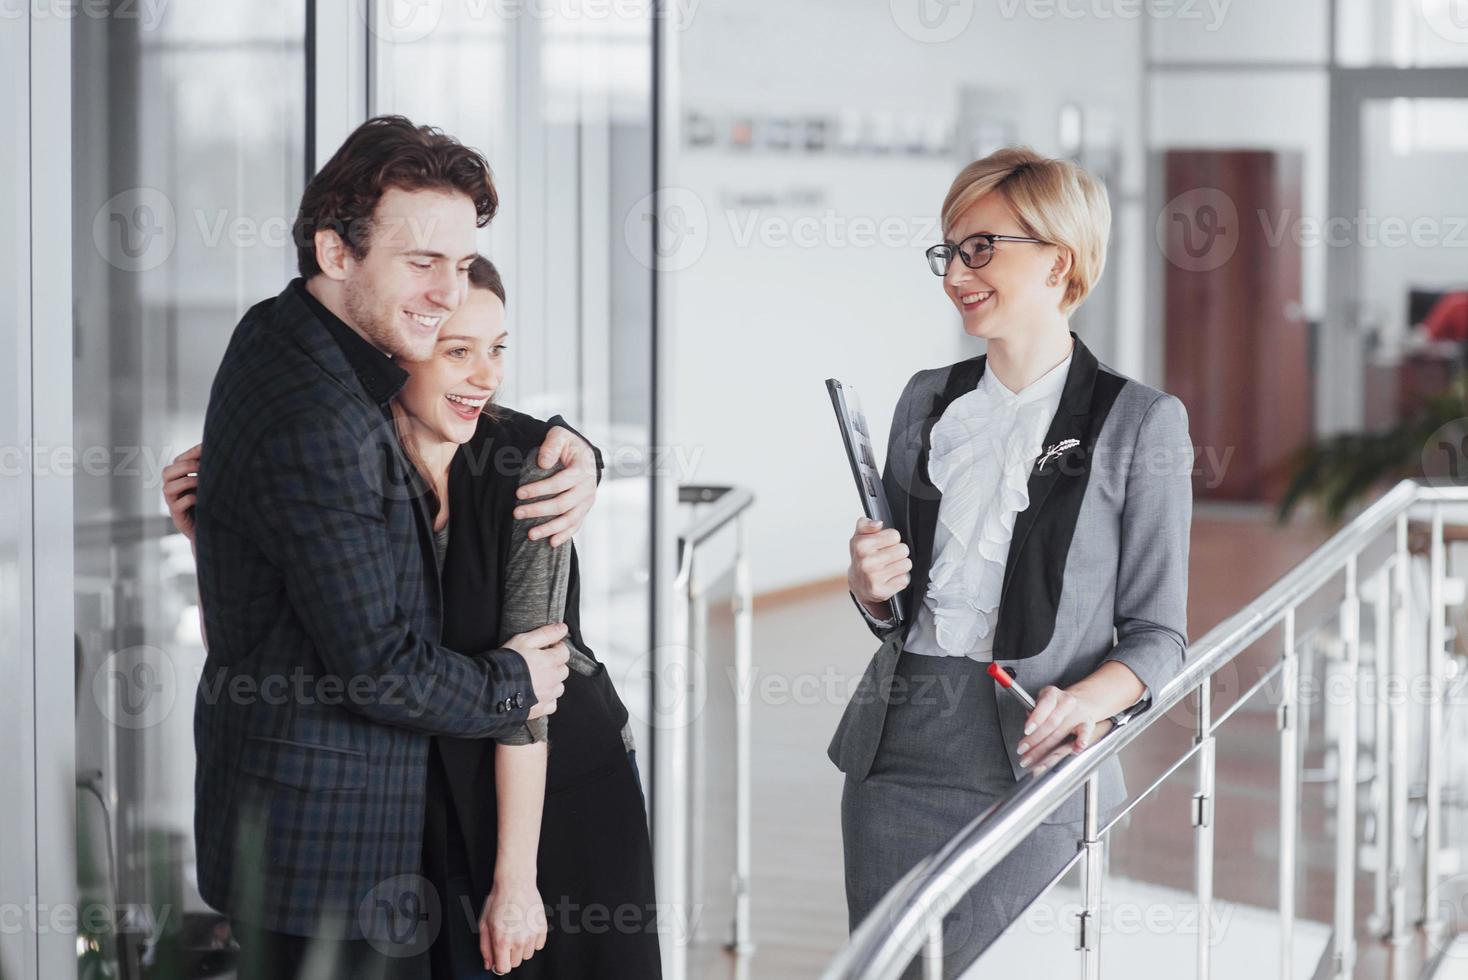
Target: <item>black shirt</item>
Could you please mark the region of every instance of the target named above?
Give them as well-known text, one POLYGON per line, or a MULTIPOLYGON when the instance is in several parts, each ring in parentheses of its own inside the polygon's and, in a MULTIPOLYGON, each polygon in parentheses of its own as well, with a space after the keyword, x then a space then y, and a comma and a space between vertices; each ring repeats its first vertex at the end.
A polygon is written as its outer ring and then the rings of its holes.
POLYGON ((385 416, 391 420, 390 401, 408 380, 410 374, 390 356, 382 352, 320 302, 307 288, 303 278, 297 278, 292 283, 308 307, 332 335, 368 394, 381 408, 385 416))

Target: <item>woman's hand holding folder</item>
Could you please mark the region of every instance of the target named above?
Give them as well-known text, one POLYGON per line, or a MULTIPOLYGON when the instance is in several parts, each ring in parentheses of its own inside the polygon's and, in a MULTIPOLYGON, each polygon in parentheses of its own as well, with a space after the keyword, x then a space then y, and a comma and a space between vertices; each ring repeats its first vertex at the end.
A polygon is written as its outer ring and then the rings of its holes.
POLYGON ((857 522, 855 532, 848 543, 851 559, 848 571, 848 586, 852 593, 867 609, 874 618, 882 619, 889 616, 888 601, 907 587, 913 566, 907 545, 903 543, 897 530, 883 527, 881 523, 862 516, 857 522))

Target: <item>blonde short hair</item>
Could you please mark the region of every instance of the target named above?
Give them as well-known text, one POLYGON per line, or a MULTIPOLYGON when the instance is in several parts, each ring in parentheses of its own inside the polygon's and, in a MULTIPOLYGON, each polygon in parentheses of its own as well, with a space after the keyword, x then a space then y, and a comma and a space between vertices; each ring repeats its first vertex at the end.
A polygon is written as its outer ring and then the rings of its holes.
POLYGON ((968 165, 955 179, 943 203, 941 215, 945 238, 964 212, 989 192, 998 192, 1008 204, 1026 235, 1066 248, 1072 256, 1072 265, 1060 309, 1067 314, 1079 306, 1099 280, 1105 263, 1112 211, 1104 188, 1099 181, 1071 161, 1047 158, 1026 147, 1007 147, 968 165))

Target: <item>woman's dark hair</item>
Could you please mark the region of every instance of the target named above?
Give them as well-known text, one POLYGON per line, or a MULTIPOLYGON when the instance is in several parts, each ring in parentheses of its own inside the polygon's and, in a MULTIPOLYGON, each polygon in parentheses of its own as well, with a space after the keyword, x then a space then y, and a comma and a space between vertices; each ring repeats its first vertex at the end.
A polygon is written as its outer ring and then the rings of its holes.
POLYGON ((418 126, 399 114, 371 118, 354 130, 323 168, 307 184, 293 228, 300 274, 308 280, 322 271, 316 260, 314 236, 319 229, 334 230, 341 236, 354 258, 365 258, 371 239, 371 221, 380 198, 390 187, 408 191, 431 189, 463 193, 474 203, 479 228, 490 222, 498 208, 498 198, 488 163, 481 154, 432 126, 418 126))
POLYGON ((498 297, 502 303, 507 303, 506 294, 501 275, 492 261, 482 255, 477 255, 468 269, 469 282, 473 288, 488 290, 498 297))

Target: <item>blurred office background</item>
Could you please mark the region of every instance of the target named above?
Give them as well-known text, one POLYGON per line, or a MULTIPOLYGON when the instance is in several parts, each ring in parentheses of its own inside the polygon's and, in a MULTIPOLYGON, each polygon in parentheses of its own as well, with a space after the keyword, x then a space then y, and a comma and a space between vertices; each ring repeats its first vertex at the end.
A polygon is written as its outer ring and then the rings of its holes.
MULTIPOLYGON (((880 452, 892 404, 912 372, 979 354, 923 260, 948 183, 966 162, 1012 142, 1078 161, 1106 182, 1115 216, 1106 275, 1072 325, 1105 363, 1184 399, 1198 450, 1192 627, 1197 636, 1248 601, 1327 537, 1335 505, 1349 512, 1424 464, 1423 420, 1459 418, 1468 282, 1468 5, 1458 0, 1236 0, 1135 4, 1112 0, 730 0, 475 2, 471 0, 106 0, 80 4, 36 1, 0 13, 2 283, 0 460, 0 757, 13 800, 0 814, 0 898, 8 908, 103 906, 106 922, 0 929, 0 977, 229 975, 220 931, 193 888, 192 693, 202 662, 191 551, 166 519, 157 471, 199 438, 212 375, 240 313, 296 275, 288 231, 305 181, 359 121, 398 111, 482 149, 495 168, 503 207, 481 244, 506 274, 512 349, 506 403, 541 416, 562 413, 604 449, 609 470, 580 538, 585 630, 633 709, 670 915, 670 976, 816 977, 846 939, 835 772, 824 745, 873 644, 845 595, 846 542, 858 511, 822 381, 833 376, 860 389, 880 452), (1320 478, 1298 482, 1300 453, 1314 445, 1320 478), (1302 504, 1282 526, 1274 514, 1293 484, 1302 504)), ((1111 853, 1127 876, 1163 890, 1191 882, 1191 844, 1158 844, 1166 796, 1139 807, 1111 853)), ((1239 860, 1217 885, 1241 910, 1234 953, 1274 943, 1268 922, 1248 925, 1278 843, 1247 821, 1229 832, 1239 860)), ((1230 756, 1240 816, 1279 781, 1271 759, 1230 756)), ((1302 865, 1302 917, 1329 920, 1324 859, 1302 865)), ((1156 731, 1157 757, 1189 732, 1185 722, 1156 731)), ((1370 884, 1363 871, 1362 935, 1372 935, 1370 884)), ((1358 976, 1387 975, 1364 945, 1358 976)), ((1071 946, 1069 926, 1029 945, 1071 946)), ((1109 969, 1158 965, 1157 948, 1109 969)))

